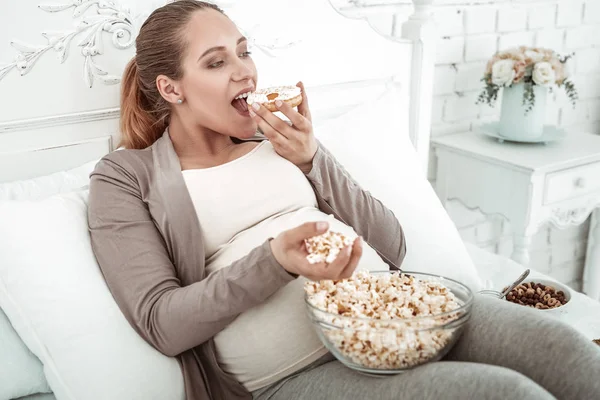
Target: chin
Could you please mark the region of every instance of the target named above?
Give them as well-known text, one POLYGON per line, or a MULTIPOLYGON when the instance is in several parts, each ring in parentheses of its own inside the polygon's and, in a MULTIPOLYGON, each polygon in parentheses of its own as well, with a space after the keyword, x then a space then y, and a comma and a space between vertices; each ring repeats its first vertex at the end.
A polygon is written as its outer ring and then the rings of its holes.
POLYGON ((246 128, 238 129, 234 129, 235 134, 230 135, 239 139, 247 139, 251 138, 255 135, 257 131, 256 127, 252 128, 244 127, 246 128))
POLYGON ((247 139, 253 137, 257 133, 258 125, 253 121, 249 124, 242 124, 244 125, 235 130, 240 133, 238 137, 241 139, 247 139))

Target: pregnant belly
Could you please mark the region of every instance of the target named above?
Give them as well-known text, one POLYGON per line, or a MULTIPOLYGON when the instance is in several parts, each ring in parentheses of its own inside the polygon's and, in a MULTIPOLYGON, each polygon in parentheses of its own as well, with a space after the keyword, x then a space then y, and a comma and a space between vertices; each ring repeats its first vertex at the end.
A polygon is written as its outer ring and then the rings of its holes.
MULTIPOLYGON (((282 288, 261 304, 250 309, 241 314, 228 326, 215 337, 218 361, 225 371, 232 374, 249 390, 254 390, 267 385, 292 373, 315 360, 326 352, 313 329, 305 311, 303 286, 307 279, 300 277, 282 288)), ((326 219, 327 215, 315 208, 306 208, 264 222, 239 235, 209 261, 209 271, 227 266, 261 244, 269 237, 274 237, 280 232, 294 227, 306 222, 326 219)), ((363 255, 358 267, 370 270, 388 270, 387 266, 370 246, 364 244, 363 255)), ((331 229, 350 235, 356 235, 351 228, 339 221, 330 221, 331 229)))

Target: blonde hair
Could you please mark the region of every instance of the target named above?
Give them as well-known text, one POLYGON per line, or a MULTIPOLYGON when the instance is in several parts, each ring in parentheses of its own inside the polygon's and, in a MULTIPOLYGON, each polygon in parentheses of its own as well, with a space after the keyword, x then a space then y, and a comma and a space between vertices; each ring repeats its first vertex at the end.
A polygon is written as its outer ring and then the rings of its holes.
POLYGON ((170 105, 160 94, 156 85, 156 77, 162 74, 174 79, 180 79, 183 75, 181 64, 186 44, 182 34, 193 13, 200 10, 211 9, 224 13, 219 7, 208 2, 191 0, 178 0, 154 10, 142 26, 136 40, 136 55, 126 66, 122 79, 120 106, 120 120, 121 140, 119 146, 130 149, 143 149, 153 144, 162 134, 169 124, 170 105))

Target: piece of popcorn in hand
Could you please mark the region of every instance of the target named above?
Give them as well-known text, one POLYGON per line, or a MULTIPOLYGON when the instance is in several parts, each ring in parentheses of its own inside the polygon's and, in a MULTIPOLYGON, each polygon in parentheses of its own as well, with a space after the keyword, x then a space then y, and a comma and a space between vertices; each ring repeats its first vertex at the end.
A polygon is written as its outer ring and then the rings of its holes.
POLYGON ((305 240, 306 248, 309 254, 307 256, 307 260, 312 264, 323 262, 329 263, 333 262, 342 249, 352 244, 354 240, 351 238, 347 237, 341 233, 329 230, 323 234, 306 239, 305 240))

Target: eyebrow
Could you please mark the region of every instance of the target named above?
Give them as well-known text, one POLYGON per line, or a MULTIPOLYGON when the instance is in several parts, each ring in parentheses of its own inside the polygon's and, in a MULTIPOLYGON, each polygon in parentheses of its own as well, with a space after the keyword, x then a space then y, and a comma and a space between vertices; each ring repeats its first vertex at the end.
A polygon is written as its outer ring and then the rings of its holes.
MULTIPOLYGON (((217 47, 213 47, 205 51, 198 59, 198 61, 207 55, 213 52, 220 51, 222 51, 226 49, 224 46, 215 46, 217 47)), ((236 46, 243 42, 247 42, 247 38, 243 36, 237 40, 236 46)))

